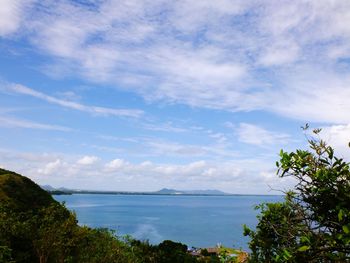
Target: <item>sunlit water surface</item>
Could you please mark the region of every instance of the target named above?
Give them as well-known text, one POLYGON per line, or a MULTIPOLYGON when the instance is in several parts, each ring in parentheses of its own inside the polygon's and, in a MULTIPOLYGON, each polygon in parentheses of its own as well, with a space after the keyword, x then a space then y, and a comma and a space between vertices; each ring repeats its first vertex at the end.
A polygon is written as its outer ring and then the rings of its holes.
POLYGON ((248 239, 242 235, 244 223, 253 228, 257 223, 255 206, 263 202, 276 202, 282 200, 282 196, 253 196, 249 195, 237 196, 173 196, 151 195, 113 195, 91 194, 75 194, 73 195, 57 195, 53 197, 60 202, 66 202, 67 207, 76 212, 80 224, 92 227, 103 227, 116 230, 118 235, 123 235, 127 234, 141 240, 147 240, 155 244, 168 239, 184 243, 189 246, 200 247, 210 247, 220 243, 226 246, 239 248, 248 249, 248 239))

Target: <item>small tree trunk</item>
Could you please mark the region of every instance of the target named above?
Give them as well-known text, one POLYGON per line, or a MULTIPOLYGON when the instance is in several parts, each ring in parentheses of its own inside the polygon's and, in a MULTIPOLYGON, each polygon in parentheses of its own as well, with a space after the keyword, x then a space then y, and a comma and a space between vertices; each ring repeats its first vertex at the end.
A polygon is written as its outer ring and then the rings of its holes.
POLYGON ((40 255, 39 260, 40 263, 47 263, 47 258, 49 258, 45 255, 40 255))

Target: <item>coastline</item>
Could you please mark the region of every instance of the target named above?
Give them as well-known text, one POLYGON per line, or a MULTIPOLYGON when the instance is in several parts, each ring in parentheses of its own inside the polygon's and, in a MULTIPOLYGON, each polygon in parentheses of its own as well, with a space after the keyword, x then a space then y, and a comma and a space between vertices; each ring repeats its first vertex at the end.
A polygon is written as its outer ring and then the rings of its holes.
POLYGON ((86 194, 107 195, 137 195, 158 196, 214 196, 212 197, 219 196, 253 196, 251 197, 258 196, 265 196, 267 197, 272 196, 270 197, 279 196, 284 196, 280 194, 198 194, 182 193, 178 194, 168 193, 144 192, 138 192, 116 191, 105 191, 83 190, 55 190, 53 191, 48 191, 50 194, 55 195, 65 195, 86 194))

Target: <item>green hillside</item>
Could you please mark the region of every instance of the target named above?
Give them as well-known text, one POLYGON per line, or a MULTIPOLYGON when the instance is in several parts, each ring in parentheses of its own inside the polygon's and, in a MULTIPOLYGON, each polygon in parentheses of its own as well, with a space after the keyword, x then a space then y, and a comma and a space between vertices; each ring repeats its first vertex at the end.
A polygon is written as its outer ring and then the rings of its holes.
POLYGON ((1 204, 5 204, 10 206, 13 210, 18 211, 24 212, 30 210, 37 210, 43 207, 46 207, 53 203, 57 203, 48 192, 42 189, 36 184, 28 178, 11 171, 6 170, 0 168, 0 200, 1 204))

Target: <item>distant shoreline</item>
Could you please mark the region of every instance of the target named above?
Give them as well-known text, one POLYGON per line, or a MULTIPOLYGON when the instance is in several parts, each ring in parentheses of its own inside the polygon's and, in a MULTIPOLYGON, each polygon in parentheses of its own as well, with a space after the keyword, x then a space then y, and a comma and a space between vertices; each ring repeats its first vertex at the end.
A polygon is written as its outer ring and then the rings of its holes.
POLYGON ((179 194, 167 193, 145 192, 130 192, 108 191, 99 191, 77 190, 71 190, 69 191, 48 191, 50 194, 55 195, 64 195, 85 194, 106 195, 137 195, 158 196, 214 196, 266 196, 282 196, 284 195, 272 194, 193 194, 183 193, 179 194))

